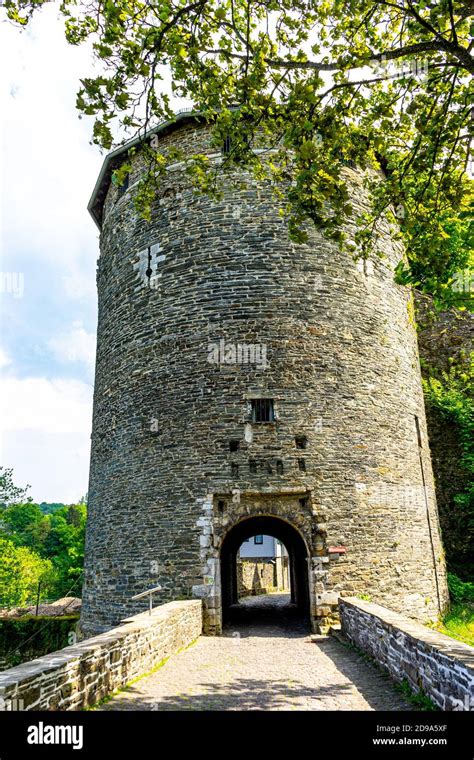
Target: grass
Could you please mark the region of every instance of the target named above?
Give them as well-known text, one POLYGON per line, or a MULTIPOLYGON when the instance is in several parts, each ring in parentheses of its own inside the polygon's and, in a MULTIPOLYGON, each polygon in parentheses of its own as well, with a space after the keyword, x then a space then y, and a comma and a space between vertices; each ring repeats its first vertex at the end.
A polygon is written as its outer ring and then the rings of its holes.
POLYGON ((454 573, 448 572, 448 584, 451 603, 448 611, 438 623, 431 626, 436 630, 458 640, 468 644, 474 647, 474 583, 464 581, 454 573))
POLYGON ((395 689, 404 696, 405 699, 412 705, 414 710, 423 711, 440 711, 440 709, 422 689, 417 692, 413 691, 408 681, 406 679, 399 683, 395 683, 395 689))
POLYGON ((449 636, 474 646, 474 604, 467 602, 458 602, 451 605, 450 610, 436 628, 439 631, 449 636))

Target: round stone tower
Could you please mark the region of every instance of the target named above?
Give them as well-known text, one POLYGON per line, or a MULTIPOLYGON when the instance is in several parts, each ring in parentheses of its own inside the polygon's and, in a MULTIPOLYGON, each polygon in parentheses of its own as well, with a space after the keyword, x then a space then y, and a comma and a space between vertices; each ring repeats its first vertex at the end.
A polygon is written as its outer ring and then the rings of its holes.
MULTIPOLYGON (((107 157, 89 207, 102 232, 98 269, 99 316, 82 628, 86 634, 101 631, 146 608, 147 600, 130 597, 159 584, 161 601, 192 596, 204 599, 205 631, 219 633, 229 605, 236 600, 236 557, 240 544, 252 535, 269 534, 281 540, 288 549, 293 597, 317 630, 325 630, 337 612, 337 596, 363 594, 381 604, 422 620, 433 619, 446 604, 447 592, 426 428, 411 292, 394 283, 393 270, 403 253, 386 223, 378 246, 383 255, 366 262, 355 262, 311 225, 307 244, 292 243, 270 188, 250 179, 234 167, 219 202, 194 192, 181 164, 169 166, 148 223, 134 209, 133 198, 145 167, 139 149, 134 156, 127 186, 118 189, 111 181, 112 172, 127 156, 125 148, 107 157)), ((175 147, 221 160, 212 144, 210 127, 195 115, 184 114, 152 131, 162 151, 175 147)), ((359 210, 367 204, 360 171, 341 166, 351 186, 354 206, 359 210)))

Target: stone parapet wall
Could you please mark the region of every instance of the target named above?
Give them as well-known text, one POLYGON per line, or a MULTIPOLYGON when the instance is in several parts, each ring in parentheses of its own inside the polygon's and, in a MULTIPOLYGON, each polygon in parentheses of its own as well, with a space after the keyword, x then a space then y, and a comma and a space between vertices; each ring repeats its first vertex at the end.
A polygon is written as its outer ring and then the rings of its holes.
POLYGON ((384 607, 355 598, 341 598, 339 603, 342 631, 352 643, 374 658, 397 681, 407 681, 412 689, 418 693, 421 688, 441 710, 474 710, 474 648, 431 629, 384 607))
POLYGON ((202 602, 197 600, 169 602, 154 609, 151 615, 147 612, 124 620, 122 625, 109 631, 48 655, 9 669, 0 674, 0 706, 17 705, 16 709, 33 710, 77 710, 90 706, 154 668, 171 655, 190 644, 202 633, 202 602))

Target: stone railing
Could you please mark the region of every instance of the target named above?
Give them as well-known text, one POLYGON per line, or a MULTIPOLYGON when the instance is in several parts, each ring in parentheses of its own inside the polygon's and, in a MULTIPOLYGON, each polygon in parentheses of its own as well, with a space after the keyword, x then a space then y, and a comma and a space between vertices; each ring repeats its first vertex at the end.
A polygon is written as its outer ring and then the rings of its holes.
POLYGON ((193 642, 202 633, 202 602, 198 600, 170 602, 155 608, 151 613, 142 613, 127 619, 118 627, 48 655, 9 669, 0 673, 0 704, 7 709, 36 710, 77 710, 91 705, 153 669, 170 656, 193 642))
POLYGON ((438 707, 444 710, 474 710, 474 648, 428 628, 412 620, 381 606, 352 597, 339 599, 342 632, 356 646, 373 657, 398 682, 406 680, 415 692, 424 691, 438 707))

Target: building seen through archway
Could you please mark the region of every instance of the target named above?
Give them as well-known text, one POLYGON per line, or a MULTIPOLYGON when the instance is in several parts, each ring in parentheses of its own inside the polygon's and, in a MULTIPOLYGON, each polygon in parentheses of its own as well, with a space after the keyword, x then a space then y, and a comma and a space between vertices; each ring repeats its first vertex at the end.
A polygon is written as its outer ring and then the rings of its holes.
POLYGON ((243 541, 237 555, 237 573, 238 595, 239 600, 246 597, 277 593, 290 597, 289 555, 285 545, 279 540, 269 535, 255 535, 243 541))
POLYGON ((277 622, 289 614, 309 622, 308 555, 305 543, 297 530, 287 522, 272 516, 259 516, 242 520, 230 530, 222 543, 221 556, 222 611, 224 624, 243 617, 255 617, 277 622))

